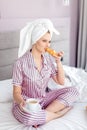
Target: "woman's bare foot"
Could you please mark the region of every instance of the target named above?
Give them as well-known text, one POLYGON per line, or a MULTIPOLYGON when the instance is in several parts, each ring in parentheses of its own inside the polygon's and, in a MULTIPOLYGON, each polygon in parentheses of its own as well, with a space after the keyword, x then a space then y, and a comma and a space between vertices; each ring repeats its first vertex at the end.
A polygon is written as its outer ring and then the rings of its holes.
POLYGON ((37 128, 39 126, 37 125, 33 125, 34 128, 37 128))
POLYGON ((68 111, 72 109, 71 105, 70 107, 67 107, 60 111, 56 112, 59 116, 60 117, 64 116, 68 111))
POLYGON ((70 110, 71 110, 72 107, 67 107, 63 109, 62 110, 55 113, 48 111, 46 111, 47 115, 46 116, 46 122, 48 122, 54 119, 59 118, 63 116, 70 110))

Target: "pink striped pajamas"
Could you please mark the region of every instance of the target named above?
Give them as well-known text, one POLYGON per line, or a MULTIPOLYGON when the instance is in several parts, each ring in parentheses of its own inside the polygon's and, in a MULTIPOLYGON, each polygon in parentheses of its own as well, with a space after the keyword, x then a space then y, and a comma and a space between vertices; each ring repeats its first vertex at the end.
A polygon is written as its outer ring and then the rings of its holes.
POLYGON ((52 90, 48 92, 46 92, 46 87, 47 89, 48 82, 52 76, 56 74, 57 73, 55 68, 50 59, 50 58, 47 57, 49 56, 43 55, 43 65, 41 70, 39 73, 38 71, 35 64, 33 57, 31 52, 27 52, 26 54, 17 60, 14 66, 13 71, 13 85, 17 86, 17 85, 21 86, 22 91, 22 95, 25 100, 28 98, 36 98, 40 100, 40 104, 42 108, 43 109, 38 112, 32 112, 28 113, 23 111, 20 109, 18 104, 17 103, 13 103, 13 108, 12 110, 13 114, 17 120, 26 125, 36 125, 44 124, 46 121, 46 113, 45 109, 51 102, 55 100, 59 100, 59 101, 67 106, 73 105, 72 104, 76 99, 78 95, 78 92, 76 88, 74 87, 63 88, 61 89, 56 90, 52 90))

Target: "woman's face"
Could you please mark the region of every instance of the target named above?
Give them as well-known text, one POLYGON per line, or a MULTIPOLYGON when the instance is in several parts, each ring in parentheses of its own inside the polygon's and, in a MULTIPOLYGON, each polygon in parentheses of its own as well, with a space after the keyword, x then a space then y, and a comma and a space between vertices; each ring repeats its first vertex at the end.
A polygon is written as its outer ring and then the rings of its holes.
POLYGON ((51 36, 49 32, 48 32, 36 42, 35 46, 37 50, 41 53, 44 53, 45 52, 45 48, 50 47, 51 40, 51 36))

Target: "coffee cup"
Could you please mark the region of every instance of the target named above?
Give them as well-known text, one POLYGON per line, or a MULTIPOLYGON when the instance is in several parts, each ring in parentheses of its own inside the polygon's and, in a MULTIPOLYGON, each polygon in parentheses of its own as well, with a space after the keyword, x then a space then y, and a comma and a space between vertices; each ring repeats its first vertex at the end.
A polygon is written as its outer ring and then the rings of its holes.
POLYGON ((28 109, 32 111, 37 111, 41 109, 40 105, 37 99, 31 98, 29 99, 27 99, 26 104, 28 109))

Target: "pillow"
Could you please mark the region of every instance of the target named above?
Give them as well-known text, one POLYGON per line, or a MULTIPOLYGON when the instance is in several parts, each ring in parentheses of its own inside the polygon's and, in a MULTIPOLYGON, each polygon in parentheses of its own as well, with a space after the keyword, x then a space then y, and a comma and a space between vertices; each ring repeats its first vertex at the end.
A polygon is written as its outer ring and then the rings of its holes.
POLYGON ((12 90, 13 92, 12 79, 6 79, 8 80, 4 80, 0 81, 0 102, 8 102, 12 101, 13 98, 13 94, 12 90))

